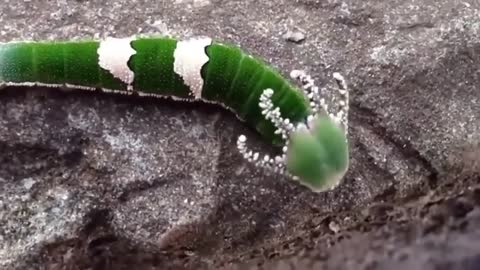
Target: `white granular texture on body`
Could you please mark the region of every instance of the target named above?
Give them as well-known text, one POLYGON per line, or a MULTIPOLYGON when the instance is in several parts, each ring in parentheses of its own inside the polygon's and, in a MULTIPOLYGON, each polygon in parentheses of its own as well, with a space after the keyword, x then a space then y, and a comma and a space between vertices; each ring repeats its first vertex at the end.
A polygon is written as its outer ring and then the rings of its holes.
POLYGON ((202 90, 204 81, 201 75, 201 69, 204 64, 208 62, 209 58, 204 49, 212 42, 211 38, 197 38, 178 42, 174 54, 174 71, 183 78, 183 80, 187 86, 191 89, 192 93, 195 98, 201 98, 202 90))
POLYGON ((128 63, 130 59, 136 52, 131 45, 133 38, 114 38, 110 37, 100 42, 99 47, 97 51, 99 58, 99 66, 108 71, 115 77, 119 79, 123 82, 129 85, 133 84, 134 76, 134 72, 129 68, 128 63))

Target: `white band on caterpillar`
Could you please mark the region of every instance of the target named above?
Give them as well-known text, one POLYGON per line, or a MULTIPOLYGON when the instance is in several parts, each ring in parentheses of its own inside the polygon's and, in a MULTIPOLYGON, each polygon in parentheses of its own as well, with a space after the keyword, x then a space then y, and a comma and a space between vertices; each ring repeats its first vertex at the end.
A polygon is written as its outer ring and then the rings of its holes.
POLYGON ((201 69, 209 60, 209 58, 205 51, 206 47, 211 44, 212 40, 211 38, 196 38, 178 42, 174 54, 174 71, 183 78, 186 85, 191 89, 193 96, 197 99, 201 98, 203 85, 204 81, 201 75, 201 69))
POLYGON ((134 80, 134 72, 129 68, 128 63, 130 59, 136 52, 131 45, 133 38, 112 38, 110 37, 100 42, 99 47, 97 51, 99 58, 99 66, 108 71, 115 77, 119 79, 126 84, 131 88, 134 80))

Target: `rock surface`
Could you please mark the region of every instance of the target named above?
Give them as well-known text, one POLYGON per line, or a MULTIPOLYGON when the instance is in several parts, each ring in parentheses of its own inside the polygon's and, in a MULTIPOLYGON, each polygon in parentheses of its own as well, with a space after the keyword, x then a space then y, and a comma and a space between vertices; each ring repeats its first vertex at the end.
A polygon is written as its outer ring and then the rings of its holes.
POLYGON ((128 269, 191 269, 223 267, 227 269, 283 269, 403 269, 480 269, 480 129, 480 4, 477 0, 343 1, 283 0, 261 1, 178 0, 106 1, 4 1, 0 14, 0 42, 16 39, 63 39, 159 33, 167 33, 177 36, 207 35, 238 44, 275 65, 286 75, 292 69, 305 68, 323 85, 331 84, 331 72, 340 71, 348 79, 352 90, 350 126, 352 164, 344 183, 334 191, 316 195, 285 179, 269 176, 244 163, 235 148, 236 135, 244 132, 266 151, 270 147, 226 110, 205 104, 186 104, 167 100, 145 99, 39 88, 8 88, 1 91, 0 102, 0 265, 3 269, 128 269), (281 35, 294 28, 303 29, 308 37, 300 44, 288 43, 281 35))

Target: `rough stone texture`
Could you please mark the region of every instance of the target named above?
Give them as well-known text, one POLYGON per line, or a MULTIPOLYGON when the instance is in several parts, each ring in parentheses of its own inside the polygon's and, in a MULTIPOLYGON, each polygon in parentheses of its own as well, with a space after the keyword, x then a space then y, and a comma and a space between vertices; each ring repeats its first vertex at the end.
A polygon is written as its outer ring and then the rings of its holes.
POLYGON ((0 95, 0 266, 5 269, 131 269, 194 269, 223 266, 227 268, 254 269, 261 264, 266 269, 315 269, 320 265, 326 269, 480 269, 479 218, 480 186, 480 3, 475 0, 343 1, 283 0, 261 1, 180 0, 106 1, 18 1, 4 0, 0 8, 0 40, 103 37, 164 32, 177 36, 207 35, 236 44, 278 66, 285 75, 293 68, 306 68, 322 84, 331 84, 331 72, 342 71, 352 87, 350 128, 352 164, 344 184, 332 192, 314 194, 294 183, 268 175, 245 164, 235 150, 236 135, 245 133, 265 151, 271 148, 226 110, 205 104, 186 104, 167 100, 145 99, 42 89, 6 88, 0 95), (284 40, 283 34, 300 28, 308 36, 300 45, 284 40))

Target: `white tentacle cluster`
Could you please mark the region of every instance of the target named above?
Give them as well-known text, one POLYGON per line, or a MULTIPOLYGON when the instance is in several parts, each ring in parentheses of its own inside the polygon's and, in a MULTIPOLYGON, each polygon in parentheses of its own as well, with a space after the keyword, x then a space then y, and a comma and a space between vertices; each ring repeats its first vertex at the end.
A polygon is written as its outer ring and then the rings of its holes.
MULTIPOLYGON (((329 104, 336 104, 338 108, 334 111, 329 106, 321 94, 319 89, 310 75, 303 71, 297 70, 293 70, 290 74, 291 78, 300 83, 302 92, 309 101, 312 112, 305 120, 305 122, 293 123, 287 118, 282 118, 279 107, 275 107, 272 101, 272 97, 275 92, 271 89, 265 89, 260 97, 259 106, 262 110, 262 115, 274 125, 276 129, 275 133, 280 135, 285 140, 285 144, 282 148, 282 154, 276 156, 272 156, 251 150, 246 144, 247 138, 244 134, 240 135, 237 140, 237 148, 246 160, 256 166, 282 175, 291 177, 295 179, 296 177, 289 174, 286 169, 286 155, 288 142, 290 135, 300 129, 309 128, 312 120, 319 114, 328 114, 335 122, 343 127, 346 135, 348 132, 349 95, 346 81, 340 73, 332 73, 337 85, 336 91, 339 95, 338 102, 333 97, 329 104)), ((322 92, 327 90, 322 88, 322 92)))

